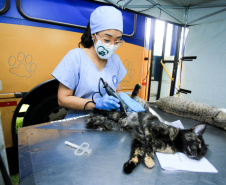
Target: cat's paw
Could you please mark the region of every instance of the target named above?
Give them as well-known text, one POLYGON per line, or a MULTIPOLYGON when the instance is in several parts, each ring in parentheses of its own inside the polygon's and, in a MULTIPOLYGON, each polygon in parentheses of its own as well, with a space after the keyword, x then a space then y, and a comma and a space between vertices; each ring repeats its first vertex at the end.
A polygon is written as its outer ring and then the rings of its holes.
POLYGON ((134 162, 133 161, 129 161, 125 163, 124 162, 123 170, 126 174, 130 174, 134 169, 136 166, 134 162))
POLYGON ((155 166, 155 162, 154 161, 150 156, 146 155, 145 154, 144 161, 144 162, 147 168, 153 168, 155 166))

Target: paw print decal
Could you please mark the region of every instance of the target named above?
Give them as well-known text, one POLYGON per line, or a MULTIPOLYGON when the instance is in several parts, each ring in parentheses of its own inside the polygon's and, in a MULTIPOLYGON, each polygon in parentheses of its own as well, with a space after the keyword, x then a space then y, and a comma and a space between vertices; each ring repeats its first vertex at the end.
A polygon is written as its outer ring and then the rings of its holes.
POLYGON ((124 82, 130 82, 134 76, 135 74, 135 70, 133 66, 133 62, 128 60, 127 58, 123 63, 127 71, 127 73, 123 81, 124 82))
POLYGON ((11 68, 9 70, 10 73, 19 76, 17 77, 22 77, 31 78, 33 73, 36 71, 37 65, 34 63, 32 63, 32 56, 29 54, 25 56, 26 55, 22 52, 19 52, 17 56, 18 57, 12 56, 10 56, 8 60, 8 63, 11 68))
POLYGON ((99 46, 97 49, 98 53, 102 56, 104 56, 108 54, 110 52, 103 47, 104 46, 99 46))

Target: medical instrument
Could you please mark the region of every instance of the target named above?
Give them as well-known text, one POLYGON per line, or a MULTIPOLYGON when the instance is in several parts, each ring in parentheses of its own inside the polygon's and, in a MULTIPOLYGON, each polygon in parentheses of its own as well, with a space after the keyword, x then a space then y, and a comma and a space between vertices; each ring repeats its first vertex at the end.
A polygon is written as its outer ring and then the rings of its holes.
POLYGON ((99 95, 103 97, 103 94, 101 93, 100 86, 100 82, 104 83, 103 84, 103 89, 104 87, 106 91, 109 96, 112 96, 118 99, 119 100, 120 110, 122 113, 123 114, 127 115, 127 113, 129 109, 129 107, 122 99, 108 84, 108 83, 103 80, 103 78, 101 78, 100 77, 98 86, 99 92, 95 92, 92 96, 92 101, 88 101, 84 106, 84 111, 86 106, 89 103, 94 103, 95 105, 94 99, 94 95, 97 93, 101 94, 99 95))
POLYGON ((129 107, 121 98, 114 90, 115 89, 113 89, 109 86, 107 82, 104 82, 103 78, 100 78, 100 80, 101 80, 103 84, 103 89, 104 87, 106 91, 109 96, 112 96, 116 98, 121 102, 119 102, 120 106, 120 110, 122 111, 122 113, 126 114, 127 110, 128 112, 129 107))
POLYGON ((79 146, 70 142, 66 141, 65 140, 65 144, 72 147, 76 149, 74 152, 75 155, 80 156, 84 154, 85 152, 89 154, 92 152, 92 149, 89 149, 89 144, 85 142, 84 142, 79 146))

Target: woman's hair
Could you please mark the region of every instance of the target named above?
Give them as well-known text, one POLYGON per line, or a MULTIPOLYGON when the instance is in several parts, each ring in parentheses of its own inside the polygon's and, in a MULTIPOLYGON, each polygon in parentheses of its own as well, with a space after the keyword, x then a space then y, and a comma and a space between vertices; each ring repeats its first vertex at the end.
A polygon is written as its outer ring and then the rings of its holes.
POLYGON ((80 44, 85 48, 91 48, 89 47, 93 46, 94 43, 93 42, 91 35, 90 22, 89 22, 86 29, 81 38, 81 41, 78 45, 80 49, 80 44))

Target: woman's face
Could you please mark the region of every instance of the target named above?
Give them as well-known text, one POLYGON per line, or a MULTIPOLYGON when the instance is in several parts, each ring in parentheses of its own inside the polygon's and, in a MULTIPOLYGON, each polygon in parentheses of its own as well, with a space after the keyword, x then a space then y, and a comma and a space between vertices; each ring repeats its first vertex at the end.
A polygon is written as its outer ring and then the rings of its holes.
POLYGON ((108 29, 110 30, 99 31, 101 32, 96 33, 96 37, 94 33, 92 36, 92 37, 95 43, 97 42, 97 38, 103 42, 107 43, 116 44, 114 43, 120 41, 121 37, 122 39, 122 35, 121 31, 113 29, 108 29))

